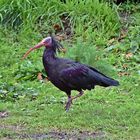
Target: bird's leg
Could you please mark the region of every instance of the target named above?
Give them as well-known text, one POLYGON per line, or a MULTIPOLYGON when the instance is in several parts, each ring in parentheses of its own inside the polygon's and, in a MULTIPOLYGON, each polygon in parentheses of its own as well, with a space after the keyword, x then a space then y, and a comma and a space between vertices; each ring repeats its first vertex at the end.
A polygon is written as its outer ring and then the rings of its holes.
POLYGON ((73 97, 70 96, 72 95, 68 95, 68 100, 65 107, 66 111, 68 111, 72 103, 72 99, 73 100, 83 95, 85 93, 82 91, 80 91, 78 95, 73 97))
POLYGON ((82 91, 81 90, 77 96, 71 97, 71 100, 75 99, 83 95, 85 93, 82 91))
POLYGON ((71 95, 68 95, 68 100, 65 107, 66 111, 68 111, 70 107, 72 102, 71 95))

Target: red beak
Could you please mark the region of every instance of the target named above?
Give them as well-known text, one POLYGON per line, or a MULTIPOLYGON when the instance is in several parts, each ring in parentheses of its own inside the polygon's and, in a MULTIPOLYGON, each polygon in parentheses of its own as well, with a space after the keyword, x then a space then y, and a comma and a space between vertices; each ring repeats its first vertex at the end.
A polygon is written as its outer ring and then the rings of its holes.
POLYGON ((31 48, 26 52, 22 58, 22 60, 26 58, 29 54, 30 52, 43 46, 44 46, 44 43, 41 42, 39 43, 32 48, 31 48))

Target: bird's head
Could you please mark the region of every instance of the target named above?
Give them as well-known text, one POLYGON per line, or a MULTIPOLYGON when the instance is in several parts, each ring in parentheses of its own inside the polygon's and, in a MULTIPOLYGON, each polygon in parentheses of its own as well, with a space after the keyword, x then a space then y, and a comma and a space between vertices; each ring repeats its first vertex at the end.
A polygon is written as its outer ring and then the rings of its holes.
POLYGON ((51 36, 44 38, 43 40, 33 47, 28 50, 24 55, 22 58, 22 59, 26 58, 29 53, 34 50, 37 49, 42 48, 40 47, 44 46, 48 49, 52 49, 56 54, 56 51, 59 51, 60 53, 61 49, 64 53, 65 50, 61 44, 51 36))

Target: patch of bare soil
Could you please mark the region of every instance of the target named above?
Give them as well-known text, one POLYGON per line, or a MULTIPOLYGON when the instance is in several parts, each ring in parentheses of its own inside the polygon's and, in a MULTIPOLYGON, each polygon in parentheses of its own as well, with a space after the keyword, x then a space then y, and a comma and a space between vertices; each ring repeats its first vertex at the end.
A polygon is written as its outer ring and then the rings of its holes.
POLYGON ((20 125, 15 125, 1 124, 0 122, 0 133, 3 134, 3 137, 0 137, 0 140, 13 140, 21 138, 20 137, 20 135, 24 134, 26 129, 25 128, 24 126, 19 124, 20 125))
POLYGON ((8 139, 12 140, 17 139, 21 139, 25 140, 23 139, 39 140, 49 139, 58 140, 79 140, 94 139, 98 138, 99 139, 105 138, 105 136, 106 136, 104 132, 100 131, 90 132, 92 131, 82 131, 74 130, 70 132, 64 131, 53 130, 49 132, 45 133, 28 134, 26 131, 26 129, 22 126, 5 126, 0 125, 0 130, 2 129, 6 129, 11 131, 12 133, 12 135, 8 134, 6 135, 5 133, 5 136, 1 139, 8 139))
POLYGON ((5 130, 9 130, 15 132, 21 132, 26 129, 21 125, 10 125, 0 124, 0 131, 1 129, 5 130))
POLYGON ((103 138, 105 137, 105 133, 103 132, 97 132, 81 131, 77 132, 77 131, 68 132, 64 131, 65 132, 60 131, 62 132, 55 131, 51 131, 45 134, 23 134, 18 136, 19 139, 31 139, 35 140, 33 139, 38 140, 47 139, 66 140, 66 139, 73 140, 79 140, 92 139, 99 138, 103 138))

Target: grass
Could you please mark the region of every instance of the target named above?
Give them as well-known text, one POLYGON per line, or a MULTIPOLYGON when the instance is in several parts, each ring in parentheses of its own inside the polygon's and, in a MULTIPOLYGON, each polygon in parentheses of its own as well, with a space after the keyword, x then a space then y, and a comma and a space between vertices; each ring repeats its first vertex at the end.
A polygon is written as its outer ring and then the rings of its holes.
MULTIPOLYGON (((1 126, 5 126, 5 129, 1 130, 1 137, 4 137, 7 133, 7 136, 13 134, 12 138, 26 134, 30 136, 33 134, 40 134, 49 132, 50 130, 71 132, 72 130, 77 131, 93 131, 97 132, 100 131, 105 133, 105 139, 135 139, 139 138, 139 119, 140 115, 139 110, 140 105, 139 104, 139 91, 138 86, 134 84, 133 88, 128 89, 124 88, 123 84, 124 85, 128 87, 132 84, 130 83, 126 85, 126 81, 120 84, 123 85, 118 88, 111 88, 105 89, 97 87, 94 91, 89 92, 87 91, 84 96, 79 99, 75 101, 70 111, 67 114, 64 110, 64 102, 66 99, 66 97, 49 83, 47 85, 43 85, 37 99, 32 98, 21 98, 20 100, 16 100, 14 103, 10 102, 5 102, 0 105, 1 110, 5 110, 9 112, 9 117, 2 119, 1 126), (20 130, 16 131, 9 128, 11 126, 19 126, 20 130)), ((129 81, 132 82, 134 79, 129 78, 129 81)))
MULTIPOLYGON (((0 117, 0 139, 39 139, 43 138, 46 139, 49 137, 53 139, 69 138, 90 139, 140 139, 140 133, 139 135, 140 127, 139 123, 140 113, 140 103, 139 86, 140 80, 139 61, 139 47, 140 46, 139 35, 140 22, 139 18, 139 4, 135 5, 130 3, 118 7, 104 2, 94 1, 93 6, 91 0, 78 2, 76 1, 68 1, 66 4, 55 0, 46 3, 42 1, 25 1, 23 7, 21 6, 22 1, 10 1, 1 1, 0 12, 1 21, 0 30, 0 117), (56 32, 52 25, 59 24, 62 28, 58 34, 62 34, 66 39, 62 42, 67 49, 67 54, 60 54, 61 57, 65 57, 77 60, 95 67, 104 73, 117 79, 120 81, 120 86, 109 88, 96 87, 95 90, 89 91, 85 91, 85 95, 74 102, 71 109, 67 114, 64 110, 65 102, 67 99, 66 94, 60 91, 49 82, 43 83, 37 79, 38 72, 42 72, 42 49, 39 50, 33 53, 25 60, 21 62, 21 58, 26 50, 41 40, 44 35, 48 34, 49 30, 56 32), (63 23, 60 17, 65 13, 68 20, 64 20, 67 24, 63 23), (69 27, 71 31, 70 35, 66 35, 66 31, 69 27), (12 14, 10 19, 6 20, 6 17, 12 14), (3 112, 7 115, 1 117, 3 112), (57 3, 56 7, 53 6, 57 3)), ((73 95, 78 94, 74 90, 73 95)))
POLYGON ((55 32, 53 28, 54 25, 57 24, 61 25, 63 30, 65 29, 65 25, 63 22, 62 17, 66 16, 69 20, 69 25, 72 30, 71 32, 77 36, 81 36, 85 39, 91 40, 96 42, 96 44, 105 44, 108 38, 109 37, 115 34, 119 27, 118 17, 116 16, 116 12, 110 8, 108 3, 103 2, 99 2, 99 0, 91 1, 93 0, 85 0, 78 2, 76 1, 78 0, 73 0, 71 1, 69 0, 65 3, 55 0, 47 2, 43 1, 25 0, 23 5, 23 2, 18 0, 12 0, 14 1, 7 0, 5 1, 1 0, 0 12, 1 14, 0 19, 1 23, 5 28, 10 27, 16 30, 20 30, 21 37, 24 38, 30 34, 32 37, 33 31, 38 32, 43 35, 45 35, 49 32, 55 32), (83 32, 83 34, 80 33, 83 32), (78 11, 77 9, 78 6, 78 11))

